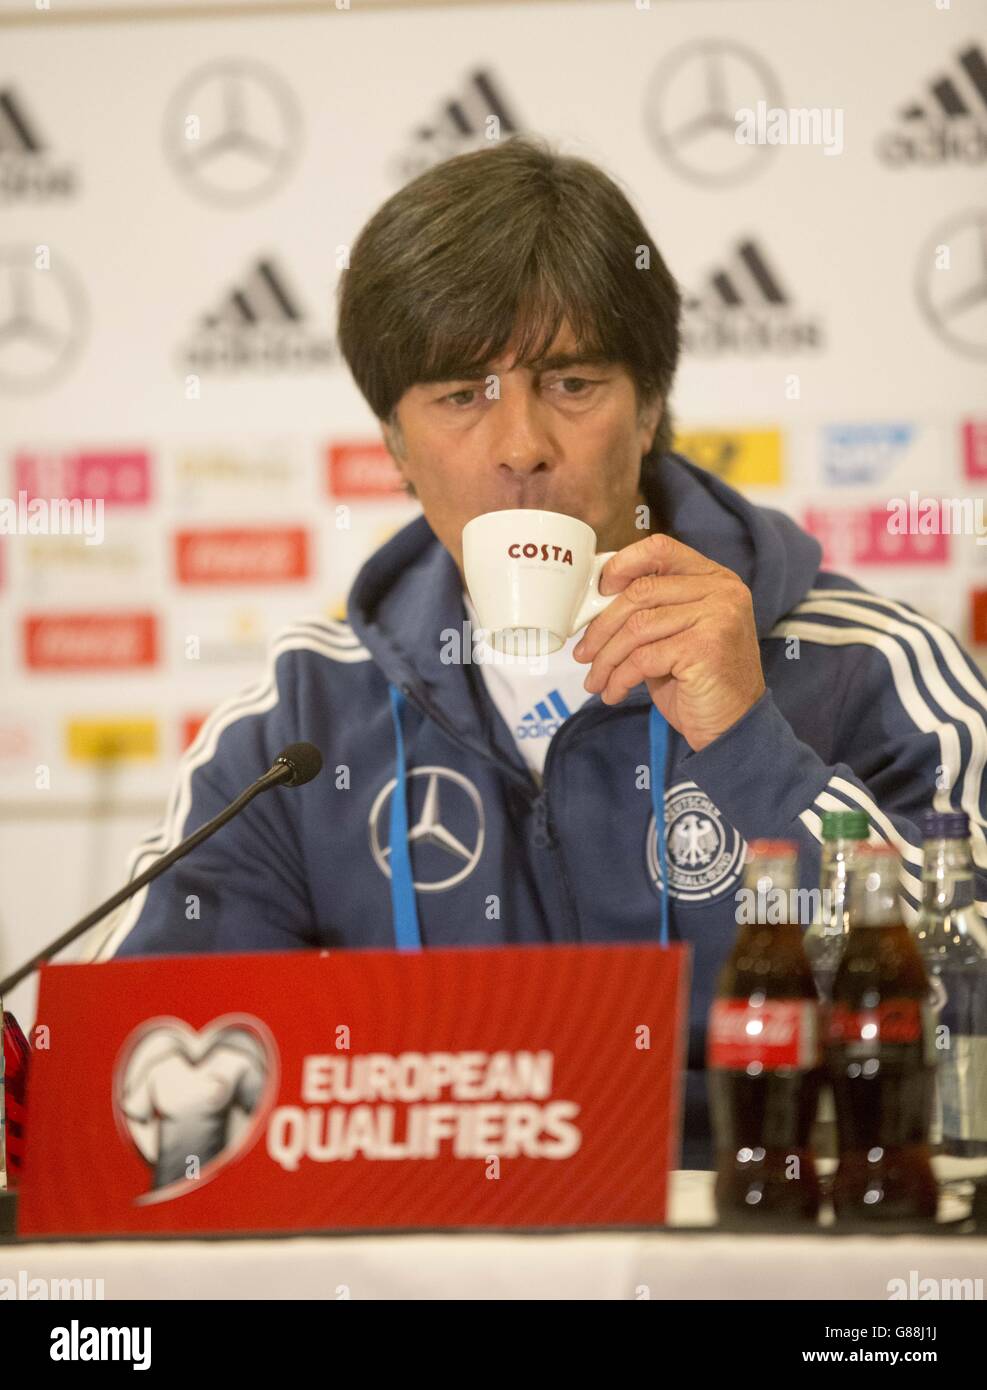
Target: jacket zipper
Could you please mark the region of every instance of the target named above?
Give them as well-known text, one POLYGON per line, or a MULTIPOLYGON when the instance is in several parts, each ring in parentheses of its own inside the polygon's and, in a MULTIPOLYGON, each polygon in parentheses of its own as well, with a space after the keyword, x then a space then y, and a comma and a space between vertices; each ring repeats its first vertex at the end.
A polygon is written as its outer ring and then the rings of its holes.
POLYGON ((545 844, 556 850, 560 875, 574 939, 578 941, 584 940, 580 925, 575 895, 570 878, 561 839, 555 833, 552 827, 548 801, 548 789, 550 773, 560 741, 564 739, 575 722, 591 714, 594 709, 604 708, 598 696, 593 696, 565 720, 559 730, 550 741, 543 770, 543 784, 540 793, 532 804, 533 810, 537 804, 536 827, 544 826, 545 844))
POLYGON ((399 687, 403 695, 426 717, 430 719, 454 742, 461 748, 485 758, 510 777, 527 795, 530 810, 540 803, 544 810, 535 810, 536 817, 542 817, 547 826, 548 821, 546 784, 556 745, 573 723, 589 712, 588 708, 589 702, 564 721, 558 733, 551 740, 547 753, 542 786, 531 776, 524 773, 498 756, 491 755, 489 751, 466 740, 438 711, 419 697, 418 693, 410 683, 404 681, 399 687))
POLYGON ((399 685, 403 695, 426 717, 432 719, 454 743, 470 752, 479 753, 512 778, 528 795, 528 806, 534 817, 534 830, 532 841, 537 848, 555 848, 571 940, 582 940, 575 900, 560 842, 553 832, 550 818, 547 789, 548 775, 556 745, 573 722, 588 711, 586 704, 569 717, 551 740, 547 754, 542 785, 498 757, 492 757, 486 750, 474 748, 439 714, 421 700, 410 683, 404 682, 399 685))
POLYGON ((475 747, 464 739, 444 717, 421 700, 411 683, 403 682, 400 686, 403 695, 426 717, 432 720, 459 747, 487 758, 500 770, 508 774, 528 795, 528 804, 535 822, 532 840, 537 848, 555 848, 570 929, 574 940, 583 940, 573 891, 561 843, 552 827, 548 798, 549 775, 559 743, 575 723, 603 705, 598 696, 593 696, 567 719, 551 740, 548 748, 541 785, 499 757, 492 757, 487 750, 475 747))

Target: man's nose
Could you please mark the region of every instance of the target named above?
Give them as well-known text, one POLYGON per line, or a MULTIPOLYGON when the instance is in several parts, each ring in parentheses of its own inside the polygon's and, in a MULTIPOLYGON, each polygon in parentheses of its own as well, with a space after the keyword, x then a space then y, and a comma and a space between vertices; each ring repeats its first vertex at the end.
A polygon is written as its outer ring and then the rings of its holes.
POLYGON ((519 476, 526 476, 549 470, 553 465, 555 450, 545 419, 545 406, 534 390, 505 389, 490 416, 494 423, 493 455, 499 472, 519 476))

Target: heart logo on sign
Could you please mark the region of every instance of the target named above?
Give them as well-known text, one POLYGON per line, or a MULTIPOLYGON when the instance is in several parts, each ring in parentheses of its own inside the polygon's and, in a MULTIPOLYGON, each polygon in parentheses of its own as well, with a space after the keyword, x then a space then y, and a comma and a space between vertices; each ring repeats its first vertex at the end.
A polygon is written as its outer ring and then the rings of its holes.
POLYGON ((151 1190, 134 1199, 143 1204, 172 1200, 198 1189, 251 1149, 262 1131, 279 1089, 280 1069, 277 1045, 269 1029, 257 1018, 243 1014, 228 1014, 196 1031, 178 1017, 157 1017, 144 1022, 128 1036, 114 1067, 113 1108, 118 1130, 148 1166, 151 1190))

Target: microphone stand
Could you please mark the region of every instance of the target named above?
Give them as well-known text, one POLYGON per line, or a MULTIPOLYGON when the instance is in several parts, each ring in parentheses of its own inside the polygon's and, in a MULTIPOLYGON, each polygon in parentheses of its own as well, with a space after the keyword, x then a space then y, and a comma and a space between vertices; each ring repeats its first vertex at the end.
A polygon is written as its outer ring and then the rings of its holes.
POLYGON ((0 999, 39 966, 70 944, 138 891, 211 836, 263 791, 293 778, 296 771, 289 762, 278 762, 259 779, 241 793, 232 803, 113 895, 0 982, 0 999))
MULTIPOLYGON (((58 953, 145 886, 210 837, 262 792, 277 785, 300 786, 319 773, 322 765, 321 754, 312 744, 292 744, 282 752, 270 769, 220 812, 43 949, 0 982, 0 1121, 2 1121, 5 1104, 3 1049, 5 1026, 2 997, 38 967, 58 953)), ((0 1188, 0 1237, 13 1234, 16 1228, 17 1191, 0 1188)))

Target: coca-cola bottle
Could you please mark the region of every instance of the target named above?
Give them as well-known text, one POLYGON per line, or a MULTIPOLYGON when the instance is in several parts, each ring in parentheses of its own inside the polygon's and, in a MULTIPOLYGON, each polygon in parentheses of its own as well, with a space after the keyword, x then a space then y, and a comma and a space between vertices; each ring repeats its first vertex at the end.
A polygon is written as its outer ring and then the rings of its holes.
POLYGON ((17 1187, 23 1171, 26 1110, 26 1089, 30 1052, 30 1047, 13 1014, 4 1010, 0 999, 0 1108, 0 1190, 17 1187))
POLYGON ((892 845, 860 847, 851 884, 849 930, 836 977, 827 1022, 826 1058, 836 1106, 839 1163, 832 1194, 837 1219, 850 1223, 933 1222, 938 1200, 928 1144, 936 1060, 928 980, 916 944, 903 919, 898 899, 900 861, 892 845))
POLYGON ((819 1207, 819 1185, 809 1141, 822 1075, 820 1009, 815 983, 803 946, 797 910, 797 846, 793 841, 752 841, 737 913, 739 928, 735 946, 722 971, 708 1021, 707 1064, 716 1159, 715 1203, 721 1225, 740 1229, 813 1224, 819 1207))

